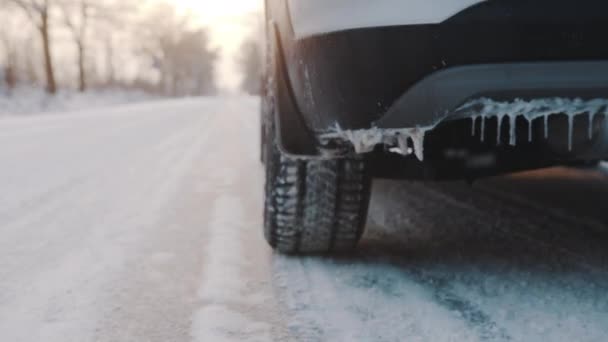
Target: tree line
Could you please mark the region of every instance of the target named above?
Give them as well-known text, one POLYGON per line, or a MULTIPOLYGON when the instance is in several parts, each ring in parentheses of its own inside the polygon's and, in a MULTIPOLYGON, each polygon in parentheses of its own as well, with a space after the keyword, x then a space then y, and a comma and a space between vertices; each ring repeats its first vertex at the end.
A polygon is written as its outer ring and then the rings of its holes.
POLYGON ((74 87, 83 92, 94 86, 118 86, 136 88, 171 96, 204 95, 215 93, 214 66, 219 53, 210 46, 210 38, 207 29, 194 26, 189 16, 178 13, 170 3, 135 0, 0 0, 0 74, 3 78, 4 87, 10 89, 25 83, 42 85, 49 94, 55 94, 60 87, 74 87), (74 75, 69 79, 61 78, 57 75, 74 75))

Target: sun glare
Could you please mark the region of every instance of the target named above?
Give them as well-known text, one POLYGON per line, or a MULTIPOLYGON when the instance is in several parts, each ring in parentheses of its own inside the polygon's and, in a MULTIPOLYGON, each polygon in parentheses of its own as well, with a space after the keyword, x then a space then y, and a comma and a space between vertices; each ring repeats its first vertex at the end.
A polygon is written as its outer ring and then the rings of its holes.
POLYGON ((180 11, 189 12, 195 21, 202 26, 208 27, 212 37, 212 43, 222 51, 223 59, 220 65, 220 86, 225 89, 235 89, 238 85, 240 78, 239 74, 235 71, 234 56, 238 53, 240 45, 245 37, 251 34, 256 27, 256 20, 252 20, 252 16, 261 13, 263 0, 173 0, 173 2, 180 11))
POLYGON ((233 20, 251 13, 257 11, 261 10, 261 0, 201 0, 174 0, 174 3, 182 10, 188 10, 192 11, 192 14, 204 24, 217 23, 226 20, 233 20))

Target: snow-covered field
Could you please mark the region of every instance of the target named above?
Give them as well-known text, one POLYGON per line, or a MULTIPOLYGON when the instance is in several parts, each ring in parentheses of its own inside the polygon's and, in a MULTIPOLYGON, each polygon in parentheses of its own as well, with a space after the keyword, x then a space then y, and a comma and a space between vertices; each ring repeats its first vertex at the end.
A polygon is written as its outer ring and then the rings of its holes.
POLYGON ((61 90, 54 96, 50 96, 41 88, 24 87, 26 86, 15 89, 9 93, 0 91, 0 116, 14 115, 37 114, 45 112, 66 112, 80 110, 86 110, 115 105, 152 100, 154 96, 138 91, 129 91, 117 89, 95 90, 90 90, 84 93, 80 93, 72 90, 61 90))
POLYGON ((608 175, 593 170, 553 169, 479 182, 472 188, 460 183, 423 184, 376 181, 366 236, 357 254, 332 258, 291 258, 272 254, 262 239, 262 198, 263 170, 258 158, 258 100, 249 96, 161 101, 82 110, 69 114, 19 117, 0 119, 0 340, 5 341, 433 341, 600 341, 608 339, 608 215, 603 204, 608 195, 608 175))

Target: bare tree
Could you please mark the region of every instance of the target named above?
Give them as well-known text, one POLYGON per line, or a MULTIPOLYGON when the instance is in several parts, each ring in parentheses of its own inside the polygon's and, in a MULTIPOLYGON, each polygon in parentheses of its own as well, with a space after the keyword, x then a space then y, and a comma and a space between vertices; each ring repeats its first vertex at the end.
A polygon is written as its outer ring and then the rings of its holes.
POLYGON ((243 79, 241 83, 241 89, 245 92, 252 95, 260 95, 262 90, 262 72, 263 66, 262 49, 260 40, 255 38, 250 38, 243 43, 241 47, 242 54, 241 55, 239 61, 240 68, 243 75, 243 79))
POLYGON ((265 56, 264 54, 265 34, 265 27, 262 13, 255 12, 246 18, 247 22, 247 26, 251 28, 250 36, 241 44, 240 53, 237 57, 237 62, 243 78, 240 85, 241 90, 252 95, 261 95, 263 88, 262 82, 265 56))
POLYGON ((87 33, 88 29, 91 6, 87 0, 79 0, 75 1, 69 1, 61 2, 61 8, 65 23, 71 34, 74 42, 77 48, 78 74, 78 87, 79 91, 84 92, 87 86, 85 59, 87 33))
POLYGON ((114 38, 111 32, 110 34, 106 34, 103 44, 104 44, 105 55, 104 53, 105 60, 106 78, 105 80, 106 84, 111 85, 116 82, 116 73, 114 61, 114 38))
POLYGON ((0 61, 4 60, 3 70, 0 70, 3 74, 4 82, 9 90, 13 89, 17 84, 17 59, 18 59, 16 47, 11 33, 6 30, 2 30, 0 33, 0 47, 2 47, 1 51, 3 51, 2 58, 0 61))
POLYGON ((178 80, 174 80, 171 70, 174 68, 171 56, 173 53, 173 47, 178 39, 179 32, 185 30, 187 23, 187 19, 178 17, 173 6, 166 3, 160 3, 152 9, 151 9, 139 24, 139 29, 135 34, 141 43, 140 52, 150 60, 152 68, 158 71, 159 77, 158 85, 161 93, 175 95, 176 91, 175 86, 178 80))
POLYGON ((217 58, 217 53, 209 48, 209 40, 208 33, 202 29, 183 31, 179 38, 175 43, 172 56, 173 60, 173 81, 178 84, 173 86, 174 93, 178 95, 190 95, 194 96, 211 94, 215 91, 214 72, 214 63, 217 58))
MULTIPOLYGON (((128 0, 117 1, 113 0, 56 0, 60 5, 64 20, 66 26, 70 32, 77 49, 78 81, 78 89, 82 92, 86 90, 87 86, 87 56, 89 48, 89 41, 91 30, 97 30, 100 34, 98 38, 105 41, 106 54, 109 61, 113 60, 113 56, 107 54, 113 54, 112 38, 112 30, 121 26, 125 15, 133 10, 133 3, 128 0)), ((111 65, 109 70, 112 80, 114 76, 113 65, 111 65)))
POLYGON ((22 40, 20 45, 22 49, 19 54, 19 60, 21 63, 21 72, 24 74, 20 77, 20 81, 25 81, 31 84, 39 84, 42 77, 40 67, 36 60, 38 57, 39 53, 31 53, 37 50, 37 43, 35 35, 36 32, 32 32, 26 37, 22 40))
POLYGON ((141 30, 138 34, 138 40, 142 42, 141 51, 151 63, 152 67, 159 72, 159 88, 161 92, 173 96, 196 95, 206 95, 215 91, 214 68, 218 53, 209 47, 209 39, 206 29, 192 29, 188 18, 177 14, 174 7, 167 4, 161 4, 149 12, 140 25, 141 30))
POLYGON ((44 68, 46 77, 46 88, 48 93, 55 94, 57 90, 57 86, 54 73, 53 62, 51 50, 51 44, 50 29, 51 25, 50 20, 51 4, 52 0, 6 0, 21 9, 39 32, 42 44, 44 64, 44 68))
MULTIPOLYGON (((104 5, 103 10, 99 10, 98 14, 93 22, 93 28, 96 32, 95 34, 99 39, 99 48, 103 53, 98 54, 103 57, 105 75, 104 82, 109 85, 116 83, 118 78, 117 71, 120 67, 116 62, 117 55, 126 51, 121 45, 121 37, 129 36, 128 32, 136 30, 137 21, 135 17, 139 12, 137 9, 140 4, 139 0, 103 0, 104 5)), ((130 49, 133 54, 137 48, 136 44, 132 44, 130 49)))
POLYGON ((207 30, 195 27, 188 16, 180 15, 172 4, 166 3, 149 8, 144 11, 136 11, 141 5, 141 0, 0 0, 0 14, 9 18, 19 16, 17 24, 1 19, 0 36, 0 67, 7 69, 1 71, 0 80, 14 84, 18 75, 20 80, 37 81, 44 78, 47 91, 54 94, 57 90, 57 67, 69 74, 72 69, 77 70, 77 78, 73 78, 81 92, 94 84, 103 85, 120 83, 126 86, 132 86, 134 80, 150 89, 150 85, 156 84, 161 93, 175 96, 208 94, 215 91, 214 68, 218 55, 210 46, 207 30), (65 34, 75 45, 74 63, 67 62, 63 55, 57 55, 56 66, 53 62, 53 43, 57 41, 50 38, 54 32, 65 34), (32 49, 31 42, 38 37, 42 38, 40 47, 32 49), (27 33, 22 30, 24 22, 29 22, 27 33), (44 63, 36 63, 37 56, 42 56, 44 63))

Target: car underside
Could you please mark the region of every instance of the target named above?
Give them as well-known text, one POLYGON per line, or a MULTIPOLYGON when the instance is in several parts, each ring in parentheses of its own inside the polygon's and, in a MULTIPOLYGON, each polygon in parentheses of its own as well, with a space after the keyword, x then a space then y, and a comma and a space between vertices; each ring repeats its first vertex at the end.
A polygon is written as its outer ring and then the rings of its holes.
MULTIPOLYGON (((608 157, 608 46, 603 43, 604 32, 608 32, 608 3, 600 0, 585 0, 575 3, 563 0, 514 0, 406 1, 382 0, 373 2, 357 0, 336 0, 329 4, 320 0, 267 0, 268 78, 263 117, 265 145, 276 145, 276 155, 293 161, 295 169, 319 164, 355 162, 362 167, 364 178, 451 179, 472 179, 503 173, 559 165, 592 164, 608 157)), ((292 227, 289 234, 307 234, 302 221, 293 217, 292 227)), ((365 212, 368 200, 362 192, 358 212, 365 212)), ((341 224, 336 221, 339 211, 330 215, 333 227, 341 224)), ((331 169, 341 178, 348 177, 344 171, 331 169)), ((334 248, 310 248, 314 253, 334 248)), ((267 197, 272 197, 272 189, 267 184, 267 197)), ((300 190, 307 193, 306 184, 300 190)))

